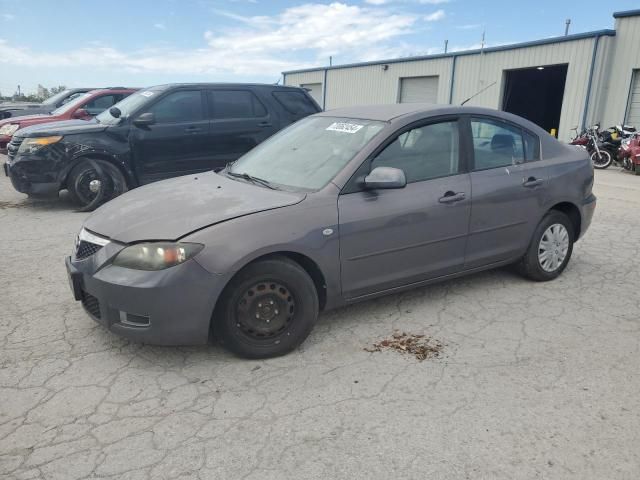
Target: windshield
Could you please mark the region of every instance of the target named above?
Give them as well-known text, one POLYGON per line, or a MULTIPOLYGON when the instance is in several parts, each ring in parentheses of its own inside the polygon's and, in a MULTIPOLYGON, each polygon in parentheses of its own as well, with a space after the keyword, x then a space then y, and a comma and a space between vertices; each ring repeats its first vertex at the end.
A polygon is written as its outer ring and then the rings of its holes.
POLYGON ((126 118, 136 111, 144 104, 151 100, 154 96, 159 94, 160 92, 152 90, 141 90, 128 96, 124 99, 112 106, 119 109, 121 113, 120 117, 116 118, 110 113, 110 109, 107 109, 95 117, 99 123, 103 123, 109 125, 114 125, 119 123, 120 119, 126 118))
POLYGON ((70 90, 63 90, 63 91, 53 96, 48 98, 41 103, 44 105, 56 105, 57 103, 68 95, 69 95, 70 90))
POLYGON ((367 120, 329 117, 309 117, 296 123, 267 140, 236 161, 228 171, 234 174, 247 174, 275 185, 313 191, 323 187, 385 126, 383 122, 367 120))
POLYGON ((81 104, 86 101, 86 100, 90 95, 89 93, 85 93, 76 97, 72 100, 51 112, 52 115, 60 115, 72 110, 81 104))

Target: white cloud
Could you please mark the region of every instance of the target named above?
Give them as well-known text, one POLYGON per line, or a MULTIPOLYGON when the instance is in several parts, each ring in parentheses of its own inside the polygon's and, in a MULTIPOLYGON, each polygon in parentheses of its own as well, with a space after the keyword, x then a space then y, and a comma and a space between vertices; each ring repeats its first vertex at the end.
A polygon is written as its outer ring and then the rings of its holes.
POLYGON ((152 26, 157 29, 164 30, 166 29, 166 25, 165 27, 164 23, 156 23, 152 26))
POLYGON ((445 16, 445 11, 441 9, 429 15, 427 15, 423 17, 425 21, 430 22, 442 20, 445 16))
POLYGON ((418 0, 418 3, 423 4, 437 5, 442 4, 448 3, 451 1, 449 0, 418 0))
POLYGON ((468 30, 480 28, 483 25, 479 24, 466 24, 464 25, 459 25, 454 28, 458 29, 463 30, 468 30))
POLYGON ((16 19, 15 15, 8 13, 3 13, 2 16, 3 19, 7 21, 12 21, 16 19))
POLYGON ((75 67, 118 68, 131 72, 145 72, 191 74, 273 75, 288 69, 309 67, 326 60, 329 55, 340 56, 356 61, 371 56, 370 44, 382 49, 400 36, 410 33, 418 18, 414 15, 394 14, 383 9, 363 7, 336 2, 329 4, 311 3, 289 8, 274 16, 257 16, 245 17, 219 12, 235 19, 240 25, 236 28, 204 32, 204 45, 200 48, 188 50, 151 48, 134 50, 129 49, 121 50, 105 45, 88 44, 83 48, 65 52, 49 52, 17 46, 0 39, 0 65, 4 64, 37 67, 75 67))

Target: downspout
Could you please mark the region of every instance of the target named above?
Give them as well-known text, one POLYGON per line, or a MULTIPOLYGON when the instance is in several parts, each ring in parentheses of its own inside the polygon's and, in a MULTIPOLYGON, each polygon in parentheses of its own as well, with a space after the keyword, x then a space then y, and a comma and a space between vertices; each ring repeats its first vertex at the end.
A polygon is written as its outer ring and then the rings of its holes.
POLYGON ((452 59, 451 79, 450 80, 449 104, 452 104, 453 95, 455 78, 455 71, 457 55, 454 55, 452 59))
POLYGON ((600 38, 600 34, 595 38, 594 45, 591 63, 586 95, 584 108, 583 113, 581 129, 582 130, 586 127, 587 117, 592 85, 598 46, 600 38))
POLYGON ((327 75, 328 69, 326 68, 324 69, 323 86, 322 107, 323 112, 326 108, 326 99, 327 85, 327 81, 328 73, 327 75))

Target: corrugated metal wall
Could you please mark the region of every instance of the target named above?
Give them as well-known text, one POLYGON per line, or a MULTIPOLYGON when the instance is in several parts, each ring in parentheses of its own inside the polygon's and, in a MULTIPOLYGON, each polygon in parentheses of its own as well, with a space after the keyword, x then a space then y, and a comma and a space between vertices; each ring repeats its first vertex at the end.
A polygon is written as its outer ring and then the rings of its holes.
POLYGON ((608 84, 605 107, 602 120, 604 127, 622 123, 629 98, 629 93, 634 69, 640 69, 640 16, 616 18, 616 35, 611 57, 611 64, 608 74, 608 84))
MULTIPOLYGON (((571 139, 573 127, 600 121, 606 126, 621 122, 626 109, 633 68, 640 68, 640 16, 617 18, 615 37, 605 35, 574 39, 554 43, 455 56, 454 89, 451 93, 451 76, 454 57, 448 56, 424 59, 350 66, 326 70, 326 109, 362 104, 396 103, 398 99, 400 79, 404 77, 438 75, 438 103, 449 103, 450 94, 453 104, 457 104, 495 81, 494 85, 467 104, 501 109, 506 70, 547 65, 568 64, 567 75, 558 136, 565 141, 571 139), (594 50, 597 42, 597 47, 587 114, 584 119, 585 105, 594 50)), ((293 85, 322 81, 325 74, 324 68, 311 72, 288 73, 285 78, 286 84, 293 85)))
POLYGON ((568 64, 564 98, 562 106, 559 130, 559 138, 566 140, 571 136, 571 128, 581 123, 585 101, 590 67, 595 38, 574 41, 474 55, 462 56, 457 59, 452 103, 459 103, 494 82, 498 82, 466 104, 470 105, 501 109, 505 78, 504 71, 507 70, 545 65, 568 64))

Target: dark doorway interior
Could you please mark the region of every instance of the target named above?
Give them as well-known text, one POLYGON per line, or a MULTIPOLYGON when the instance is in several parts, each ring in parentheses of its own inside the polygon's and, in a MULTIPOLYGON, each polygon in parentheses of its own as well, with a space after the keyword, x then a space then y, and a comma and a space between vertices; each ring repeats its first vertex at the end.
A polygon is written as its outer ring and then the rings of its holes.
POLYGON ((554 129, 558 131, 567 70, 567 65, 563 64, 505 71, 506 79, 503 101, 503 110, 523 117, 537 124, 548 132, 554 129))

